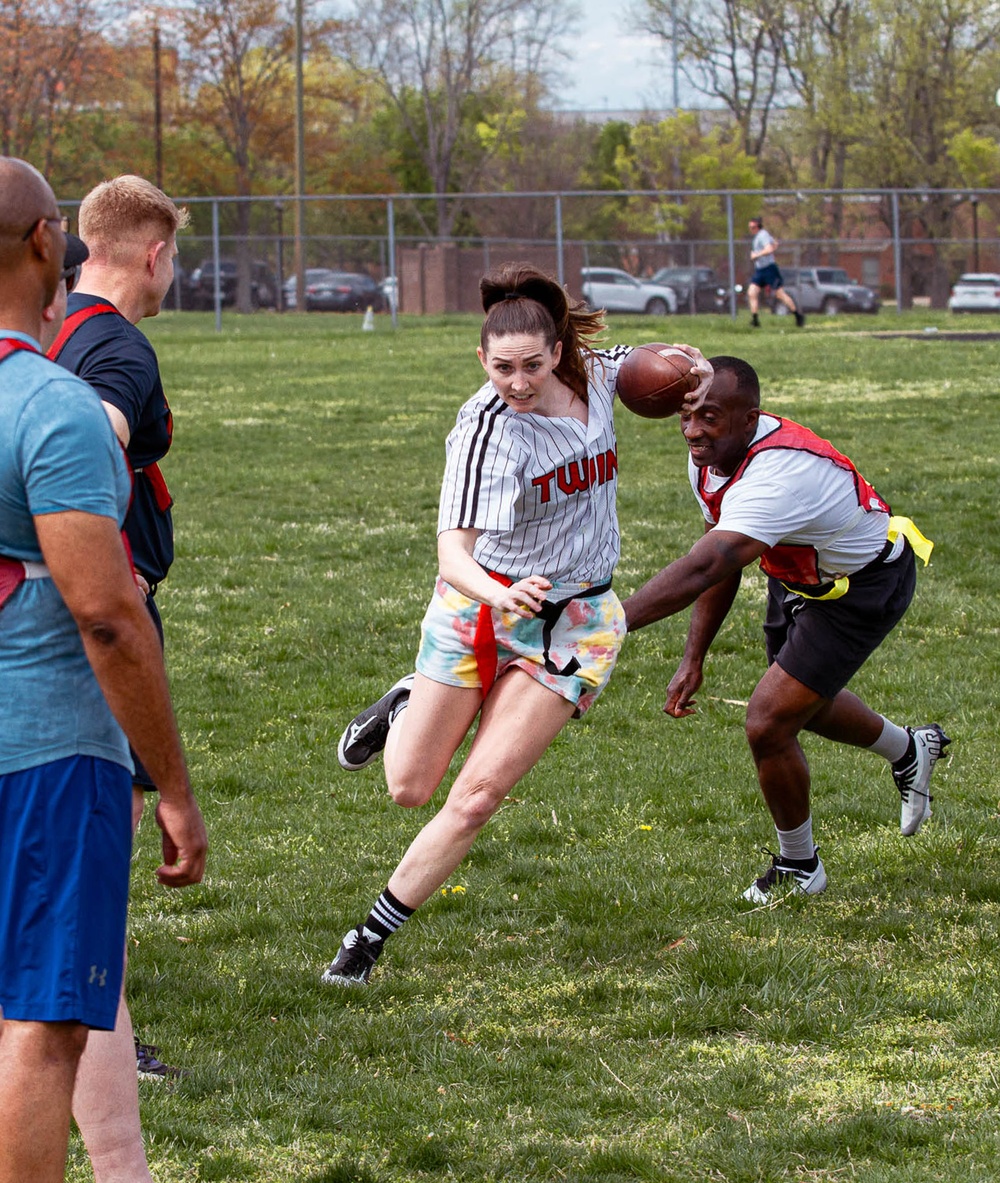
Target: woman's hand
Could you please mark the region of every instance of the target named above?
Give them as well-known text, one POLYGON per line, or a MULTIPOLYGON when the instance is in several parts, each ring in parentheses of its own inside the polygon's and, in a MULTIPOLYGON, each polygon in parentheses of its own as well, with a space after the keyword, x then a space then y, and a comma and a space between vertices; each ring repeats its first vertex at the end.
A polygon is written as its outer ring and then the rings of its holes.
POLYGON ((498 591, 491 605, 500 610, 513 612, 524 618, 530 618, 536 615, 552 586, 551 581, 542 576, 531 575, 520 580, 508 587, 497 584, 498 591))

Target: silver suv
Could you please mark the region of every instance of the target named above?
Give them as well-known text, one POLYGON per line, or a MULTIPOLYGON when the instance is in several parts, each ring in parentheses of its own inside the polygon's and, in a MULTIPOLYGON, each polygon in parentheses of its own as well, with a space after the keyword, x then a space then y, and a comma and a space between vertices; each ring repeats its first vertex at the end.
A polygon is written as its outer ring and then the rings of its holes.
POLYGON ((674 288, 647 280, 640 280, 620 269, 600 267, 586 267, 581 269, 582 296, 589 306, 595 309, 602 308, 609 312, 631 312, 649 315, 664 315, 676 313, 678 302, 674 288))
MULTIPOLYGON (((790 267, 780 266, 785 288, 794 298, 801 312, 834 315, 842 312, 877 313, 880 307, 880 299, 873 290, 858 283, 849 277, 844 269, 831 267, 790 267)), ((789 310, 772 296, 770 302, 771 309, 778 315, 790 315, 789 310)))

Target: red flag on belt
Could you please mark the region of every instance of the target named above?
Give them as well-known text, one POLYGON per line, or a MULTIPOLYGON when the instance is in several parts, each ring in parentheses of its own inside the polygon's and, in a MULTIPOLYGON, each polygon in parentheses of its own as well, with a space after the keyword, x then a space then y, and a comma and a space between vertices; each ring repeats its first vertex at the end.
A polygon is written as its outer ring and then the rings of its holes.
POLYGON ((26 577, 25 567, 20 561, 0 556, 0 609, 26 577))

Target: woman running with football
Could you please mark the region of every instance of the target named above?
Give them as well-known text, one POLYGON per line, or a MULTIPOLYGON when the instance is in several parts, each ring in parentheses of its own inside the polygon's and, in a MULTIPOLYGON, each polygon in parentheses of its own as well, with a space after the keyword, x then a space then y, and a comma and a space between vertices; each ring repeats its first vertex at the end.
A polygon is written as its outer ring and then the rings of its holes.
MULTIPOLYGON (((337 756, 345 770, 363 769, 382 753, 389 790, 395 802, 411 808, 429 802, 477 715, 480 721, 470 750, 440 810, 418 833, 364 922, 348 932, 321 980, 328 983, 366 982, 387 938, 445 883, 464 858, 478 834, 522 776, 534 766, 569 719, 583 715, 608 682, 625 634, 624 614, 610 583, 621 550, 616 511, 617 455, 612 408, 617 370, 630 351, 625 345, 596 351, 593 341, 605 328, 603 314, 569 298, 563 287, 530 264, 510 264, 482 278, 480 289, 485 316, 478 351, 488 382, 462 407, 450 436, 438 518, 439 577, 424 619, 415 675, 410 673, 352 721, 341 738, 337 756)), ((691 351, 708 377, 712 370, 697 351, 691 351)))

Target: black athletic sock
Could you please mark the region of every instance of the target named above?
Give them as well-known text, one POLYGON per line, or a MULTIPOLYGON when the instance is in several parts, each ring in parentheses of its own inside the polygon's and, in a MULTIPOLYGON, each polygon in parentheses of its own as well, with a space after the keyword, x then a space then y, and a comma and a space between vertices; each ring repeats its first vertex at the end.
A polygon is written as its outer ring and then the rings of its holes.
POLYGON ((403 904, 386 888, 377 900, 363 925, 366 934, 371 934, 377 941, 382 942, 399 929, 415 910, 403 904))

